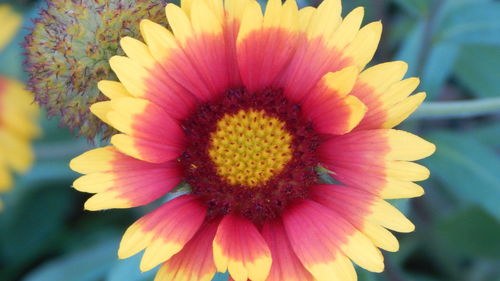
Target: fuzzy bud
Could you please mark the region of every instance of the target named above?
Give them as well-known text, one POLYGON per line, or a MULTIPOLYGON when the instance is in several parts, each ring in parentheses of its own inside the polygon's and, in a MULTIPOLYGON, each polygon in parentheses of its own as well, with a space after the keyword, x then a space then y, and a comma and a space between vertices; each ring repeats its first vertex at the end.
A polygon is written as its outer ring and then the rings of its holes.
POLYGON ((166 0, 48 0, 46 9, 41 9, 39 18, 34 21, 35 25, 32 30, 31 34, 26 37, 25 44, 27 58, 25 69, 30 75, 28 86, 29 90, 35 93, 35 99, 38 103, 46 108, 49 115, 61 117, 61 123, 76 131, 80 135, 93 139, 98 133, 102 133, 103 138, 108 138, 114 131, 94 116, 89 109, 90 105, 106 99, 98 90, 97 83, 101 80, 118 80, 107 63, 111 56, 124 54, 119 47, 119 42, 122 37, 129 36, 140 39, 139 21, 146 18, 166 25, 166 19, 164 10, 166 0))

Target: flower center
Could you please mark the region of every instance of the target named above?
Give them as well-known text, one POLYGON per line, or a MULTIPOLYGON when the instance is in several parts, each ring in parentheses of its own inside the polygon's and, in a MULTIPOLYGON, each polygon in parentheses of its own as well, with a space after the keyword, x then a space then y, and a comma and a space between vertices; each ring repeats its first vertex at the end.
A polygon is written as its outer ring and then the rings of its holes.
POLYGON ((320 143, 320 138, 307 120, 303 119, 300 106, 290 103, 283 95, 281 91, 271 89, 256 93, 250 93, 243 89, 228 91, 217 100, 198 105, 189 118, 183 121, 183 128, 187 138, 185 152, 179 160, 183 168, 186 182, 191 186, 193 194, 198 196, 207 204, 209 216, 215 218, 230 213, 238 213, 257 223, 280 216, 283 210, 293 201, 306 198, 310 186, 316 183, 318 178, 314 168, 318 165, 316 150, 320 143))
POLYGON ((217 122, 217 129, 212 133, 210 138, 209 153, 211 160, 215 163, 217 174, 223 178, 231 185, 242 185, 253 187, 264 184, 268 180, 275 175, 281 172, 292 157, 292 152, 291 148, 292 140, 292 136, 285 130, 285 123, 274 117, 268 115, 262 110, 258 111, 253 109, 248 110, 241 110, 234 114, 227 114, 217 122))

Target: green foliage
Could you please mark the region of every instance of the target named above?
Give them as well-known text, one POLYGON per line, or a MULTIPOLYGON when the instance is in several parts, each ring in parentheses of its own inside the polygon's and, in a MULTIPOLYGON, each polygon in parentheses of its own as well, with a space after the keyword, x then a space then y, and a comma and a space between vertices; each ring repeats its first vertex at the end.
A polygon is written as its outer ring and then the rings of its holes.
POLYGON ((451 216, 440 221, 437 225, 437 230, 441 236, 446 237, 445 242, 450 249, 466 255, 480 256, 493 259, 500 259, 500 221, 489 214, 479 207, 470 207, 463 210, 458 211, 451 216), (458 247, 455 245, 461 245, 458 247))
MULTIPOLYGON (((106 241, 99 243, 87 249, 85 249, 66 255, 42 265, 29 274, 23 281, 52 281, 56 280, 73 281, 87 281, 100 280, 108 270, 111 265, 115 262, 116 256, 115 252, 117 247, 117 243, 116 239, 111 239, 106 241)), ((132 280, 130 279, 120 279, 123 280, 132 280)))
POLYGON ((438 148, 435 154, 424 162, 433 172, 433 177, 441 181, 451 194, 461 200, 479 205, 483 207, 500 221, 500 158, 494 157, 495 151, 487 147, 472 137, 457 134, 447 133, 440 133, 427 136, 428 139, 435 144, 438 148))
MULTIPOLYGON (((500 53, 500 44, 496 46, 484 46, 472 45, 462 48, 461 53, 456 64, 455 69, 457 77, 464 86, 466 86, 470 93, 470 95, 478 98, 495 97, 500 96, 499 77, 500 53)), ((496 37, 500 38, 500 32, 496 37)))

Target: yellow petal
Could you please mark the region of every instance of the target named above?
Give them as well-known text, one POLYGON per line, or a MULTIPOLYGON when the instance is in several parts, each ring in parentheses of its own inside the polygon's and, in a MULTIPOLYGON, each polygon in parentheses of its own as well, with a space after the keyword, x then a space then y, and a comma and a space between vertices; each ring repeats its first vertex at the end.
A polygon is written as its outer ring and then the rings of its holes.
POLYGON ((147 87, 144 82, 144 79, 150 76, 148 72, 144 68, 141 64, 129 58, 120 56, 113 56, 109 62, 111 67, 120 80, 127 90, 129 92, 133 95, 139 97, 144 96, 146 92, 147 87))
POLYGON ((348 241, 341 246, 342 251, 354 262, 361 267, 367 270, 374 272, 382 272, 384 268, 384 261, 383 257, 381 253, 365 235, 358 231, 357 231, 348 237, 348 241))
POLYGON ((129 37, 125 37, 120 40, 120 44, 126 55, 133 60, 138 63, 147 68, 152 68, 156 63, 149 50, 148 46, 136 39, 129 37))
POLYGON ((110 124, 108 118, 107 119, 107 115, 111 110, 111 102, 109 101, 105 101, 103 102, 99 102, 92 105, 91 104, 90 110, 92 113, 104 122, 108 124, 110 124))
POLYGON ((0 5, 0 50, 4 48, 8 44, 12 38, 17 32, 21 26, 22 22, 22 16, 17 13, 13 11, 9 5, 0 5))
POLYGON ((353 64, 358 66, 359 69, 363 69, 373 57, 375 53, 379 43, 381 37, 382 31, 382 26, 381 22, 374 22, 367 25, 360 29, 353 41, 346 47, 344 53, 344 57, 352 59, 353 64))
POLYGON ((148 246, 152 240, 154 236, 154 232, 152 231, 147 232, 143 231, 141 225, 137 222, 133 223, 126 231, 121 240, 118 252, 118 256, 121 260, 132 256, 136 254, 148 246))
POLYGON ((385 133, 391 150, 386 155, 387 159, 398 160, 405 160, 410 161, 419 160, 427 157, 433 154, 436 148, 435 145, 425 140, 418 136, 412 134, 405 131, 397 130, 386 130, 385 133))
POLYGON ((260 30, 262 26, 263 18, 262 11, 260 6, 257 1, 252 1, 247 5, 242 18, 240 28, 237 39, 238 46, 252 31, 260 30))
POLYGON ((103 80, 98 83, 98 87, 101 92, 110 99, 120 98, 125 97, 129 97, 133 96, 126 90, 122 83, 115 81, 103 80))
POLYGON ((422 196, 425 192, 423 188, 417 184, 409 181, 403 181, 395 179, 388 178, 380 194, 381 198, 386 199, 391 199, 410 198, 422 196))
POLYGON ((384 122, 382 126, 385 128, 392 128, 398 125, 403 121, 409 117, 422 103, 426 97, 426 93, 422 92, 411 96, 399 103, 392 107, 388 109, 386 119, 388 120, 384 122))
POLYGON ((341 0, 324 0, 319 6, 316 10, 314 15, 311 19, 308 26, 307 33, 309 39, 312 39, 320 37, 324 38, 326 43, 341 22, 341 0))
POLYGON ((352 67, 347 67, 339 71, 331 73, 326 74, 323 78, 330 89, 334 89, 341 97, 345 96, 350 93, 354 86, 356 82, 358 76, 359 70, 354 66, 350 66, 352 67))
POLYGON ((380 225, 386 228, 399 232, 410 232, 414 231, 415 227, 412 222, 407 219, 400 211, 390 204, 384 200, 381 200, 374 203, 370 208, 372 212, 367 218, 368 220, 380 225))
POLYGON ((422 181, 427 179, 430 175, 429 170, 425 167, 416 163, 404 161, 388 161, 385 165, 385 171, 386 176, 405 181, 422 181))
POLYGON ((110 171, 113 167, 112 162, 115 158, 116 151, 110 146, 94 149, 86 152, 75 158, 70 161, 70 167, 72 170, 82 174, 87 174, 97 172, 110 171))
POLYGON ((144 272, 150 270, 159 264, 171 258, 175 254, 179 252, 183 247, 183 245, 170 241, 168 242, 158 238, 155 238, 152 242, 146 249, 142 258, 140 265, 140 270, 144 272))
POLYGON ((92 211, 101 210, 115 208, 130 208, 131 206, 128 200, 119 197, 119 193, 111 191, 106 191, 94 195, 87 200, 84 205, 84 209, 92 211))
POLYGON ((367 221, 366 221, 363 226, 362 232, 369 238, 370 238, 374 245, 378 247, 387 251, 393 252, 397 252, 399 249, 399 243, 396 237, 389 231, 383 227, 377 224, 367 221))
POLYGON ((166 13, 169 24, 174 34, 176 39, 180 42, 182 46, 186 45, 188 40, 193 37, 193 30, 190 21, 188 17, 181 8, 174 4, 170 3, 166 7, 166 13))
POLYGON ((334 33, 329 41, 328 40, 327 46, 335 48, 338 50, 342 50, 346 46, 354 40, 361 25, 364 15, 364 7, 358 7, 349 13, 342 22, 339 27, 334 33))
MULTIPOLYGON (((215 34, 222 34, 222 18, 216 16, 212 10, 207 6, 204 0, 194 0, 195 5, 191 6, 191 19, 194 32, 198 34, 202 33, 215 34)), ((215 0, 214 2, 219 0, 215 0)))
POLYGON ((86 175, 82 176, 73 182, 73 187, 77 190, 83 192, 93 193, 104 192, 108 188, 113 185, 114 181, 113 175, 109 173, 93 173, 86 175))

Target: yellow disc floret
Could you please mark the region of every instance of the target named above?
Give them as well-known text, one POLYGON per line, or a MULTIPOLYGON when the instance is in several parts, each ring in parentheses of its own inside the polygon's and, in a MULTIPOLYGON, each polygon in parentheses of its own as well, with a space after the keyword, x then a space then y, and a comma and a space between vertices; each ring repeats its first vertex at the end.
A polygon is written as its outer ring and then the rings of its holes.
POLYGON ((285 123, 274 117, 266 114, 264 111, 260 111, 252 110, 241 110, 235 114, 230 115, 226 114, 218 121, 216 130, 211 135, 209 150, 209 155, 211 159, 215 164, 218 175, 223 178, 232 185, 241 185, 253 187, 264 183, 282 170, 292 157, 292 137, 285 128, 285 123))

